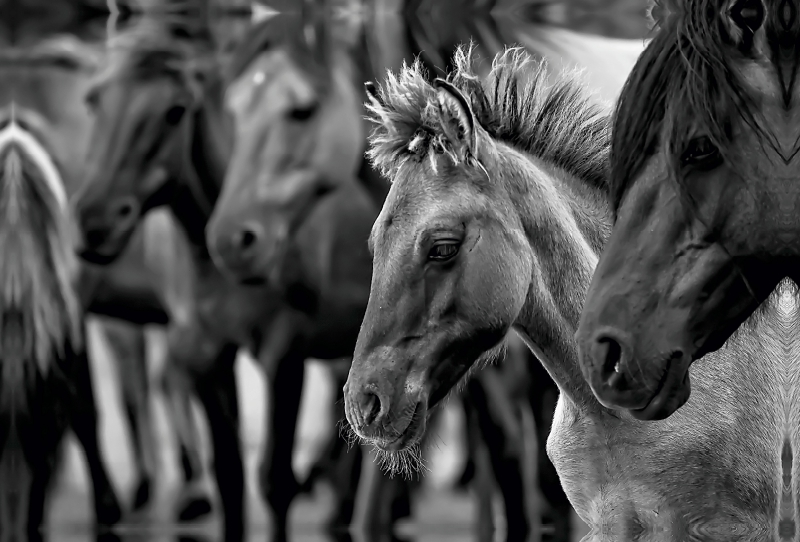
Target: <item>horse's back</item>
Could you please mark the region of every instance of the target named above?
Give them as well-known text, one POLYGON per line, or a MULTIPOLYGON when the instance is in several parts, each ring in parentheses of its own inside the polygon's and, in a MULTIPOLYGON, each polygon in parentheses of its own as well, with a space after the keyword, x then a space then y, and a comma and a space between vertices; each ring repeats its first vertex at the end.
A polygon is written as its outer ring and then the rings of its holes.
POLYGON ((684 540, 690 532, 704 540, 775 540, 782 492, 782 452, 787 441, 790 449, 797 449, 800 405, 800 387, 791 384, 800 372, 800 345, 793 330, 800 322, 800 304, 794 289, 783 284, 773 295, 762 312, 752 317, 719 351, 708 355, 690 368, 693 389, 688 403, 666 420, 642 422, 628 417, 621 419, 607 414, 585 415, 561 397, 547 449, 557 467, 567 494, 584 520, 595 528, 593 540, 684 540))

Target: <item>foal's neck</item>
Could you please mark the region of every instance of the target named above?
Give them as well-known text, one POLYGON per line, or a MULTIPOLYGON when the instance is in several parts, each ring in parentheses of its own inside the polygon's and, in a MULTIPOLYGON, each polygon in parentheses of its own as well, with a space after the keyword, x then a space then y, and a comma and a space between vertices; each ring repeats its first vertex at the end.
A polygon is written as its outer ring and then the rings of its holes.
POLYGON ((531 158, 524 177, 509 181, 508 192, 517 211, 532 253, 534 268, 525 304, 514 325, 563 391, 578 407, 592 409, 601 408, 579 369, 577 344, 574 339, 587 291, 601 250, 610 230, 610 222, 606 194, 560 169, 531 158))

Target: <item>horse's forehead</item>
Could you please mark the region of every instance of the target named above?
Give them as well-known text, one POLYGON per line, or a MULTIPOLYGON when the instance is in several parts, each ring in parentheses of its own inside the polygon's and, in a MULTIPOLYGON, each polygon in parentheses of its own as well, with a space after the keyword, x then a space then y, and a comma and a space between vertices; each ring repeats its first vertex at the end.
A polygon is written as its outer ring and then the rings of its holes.
POLYGON ((262 52, 234 82, 230 85, 225 97, 226 106, 235 114, 243 118, 249 118, 249 114, 255 109, 265 105, 281 105, 272 100, 263 100, 267 95, 282 91, 290 92, 296 94, 295 98, 303 102, 313 100, 314 96, 314 89, 312 84, 303 77, 300 69, 296 66, 288 52, 282 49, 262 52))

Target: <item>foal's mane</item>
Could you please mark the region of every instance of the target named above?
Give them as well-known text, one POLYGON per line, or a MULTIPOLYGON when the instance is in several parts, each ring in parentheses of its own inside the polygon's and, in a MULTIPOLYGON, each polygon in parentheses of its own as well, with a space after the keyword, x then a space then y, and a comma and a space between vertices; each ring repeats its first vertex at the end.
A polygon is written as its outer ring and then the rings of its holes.
POLYGON ((54 356, 64 354, 67 347, 81 347, 83 321, 74 283, 80 267, 73 249, 69 208, 60 173, 46 150, 33 135, 12 121, 0 131, 0 251, 4 255, 0 260, 0 367, 4 389, 15 380, 12 375, 22 370, 20 364, 26 362, 35 363, 41 373, 47 374, 54 356))
POLYGON ((652 13, 656 21, 656 33, 637 61, 623 88, 616 107, 611 155, 611 185, 613 208, 618 206, 629 183, 641 170, 660 143, 665 143, 672 158, 672 168, 685 145, 694 134, 690 133, 690 126, 698 124, 724 155, 731 141, 733 116, 738 115, 763 138, 768 138, 756 118, 753 105, 730 61, 745 57, 736 50, 723 24, 723 13, 727 0, 657 0, 652 13), (669 129, 663 142, 659 140, 665 121, 669 129))
MULTIPOLYGON (((508 48, 494 58, 489 75, 483 80, 474 73, 474 44, 458 46, 454 56, 454 68, 446 77, 469 100, 477 121, 489 135, 537 158, 548 161, 596 188, 607 191, 609 139, 608 135, 609 117, 588 97, 578 79, 564 72, 553 84, 548 84, 546 63, 533 61, 531 56, 519 47, 508 48)), ((389 73, 386 80, 379 88, 380 104, 367 104, 369 119, 377 125, 371 134, 368 155, 376 167, 387 177, 409 159, 421 160, 442 153, 453 155, 437 114, 437 91, 429 81, 422 63, 418 59, 410 66, 404 64, 399 74, 389 73)))

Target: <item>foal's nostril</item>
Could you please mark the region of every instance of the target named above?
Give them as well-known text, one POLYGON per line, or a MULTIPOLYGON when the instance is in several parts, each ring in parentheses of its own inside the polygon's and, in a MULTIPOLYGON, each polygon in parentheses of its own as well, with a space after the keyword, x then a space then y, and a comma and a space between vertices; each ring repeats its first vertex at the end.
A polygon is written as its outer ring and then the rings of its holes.
POLYGON ((129 202, 125 202, 119 206, 118 211, 118 215, 122 218, 126 218, 132 214, 134 209, 133 208, 133 204, 129 202))
POLYGON ((363 393, 359 399, 359 407, 363 426, 368 426, 378 417, 381 408, 380 401, 377 395, 370 393, 363 393))

